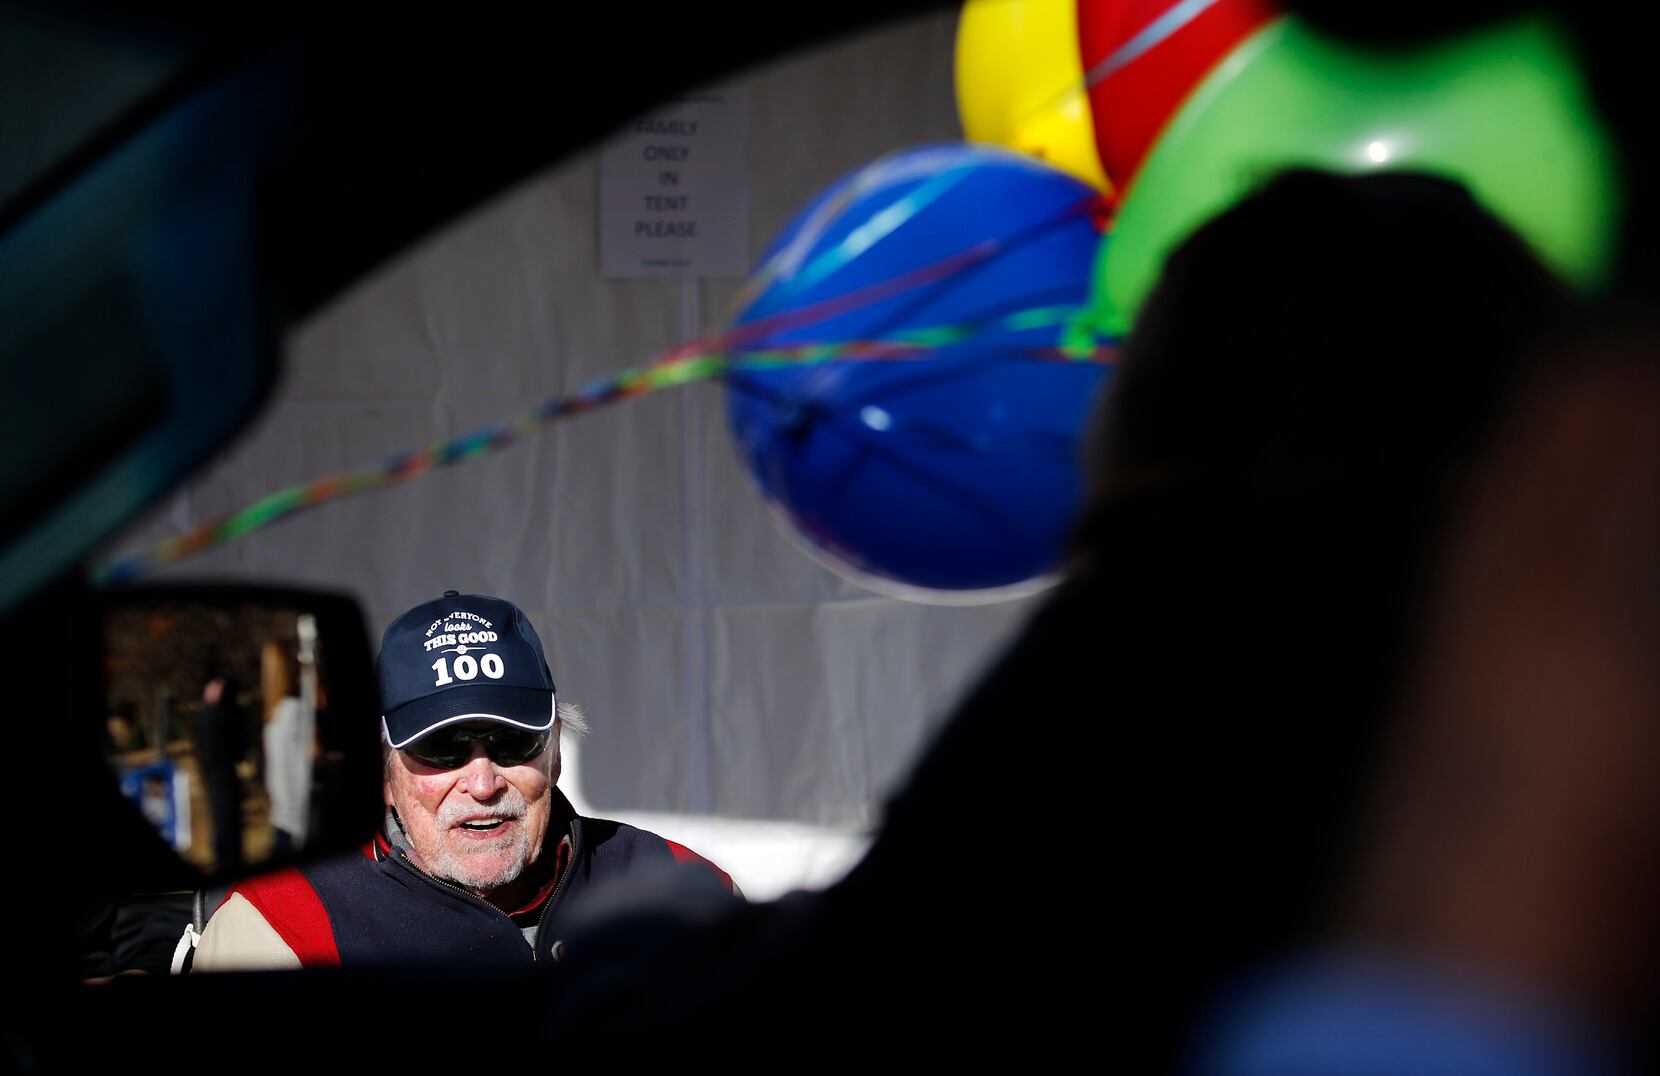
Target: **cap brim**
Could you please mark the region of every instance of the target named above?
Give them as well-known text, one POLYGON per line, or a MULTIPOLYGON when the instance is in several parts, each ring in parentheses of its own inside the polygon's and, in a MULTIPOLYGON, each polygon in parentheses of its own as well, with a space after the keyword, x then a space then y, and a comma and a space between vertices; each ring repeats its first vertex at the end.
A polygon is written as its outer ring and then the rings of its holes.
POLYGON ((488 720, 536 731, 552 729, 556 716, 555 693, 545 689, 490 684, 456 687, 417 699, 382 717, 391 747, 400 748, 441 726, 464 721, 488 720))

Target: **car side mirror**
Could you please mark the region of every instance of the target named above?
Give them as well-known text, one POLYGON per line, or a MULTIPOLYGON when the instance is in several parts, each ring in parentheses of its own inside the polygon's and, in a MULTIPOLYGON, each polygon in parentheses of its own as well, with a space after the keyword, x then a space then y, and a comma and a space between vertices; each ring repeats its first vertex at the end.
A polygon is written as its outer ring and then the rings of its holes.
POLYGON ((103 721, 96 738, 121 797, 169 845, 203 886, 362 845, 373 836, 382 815, 377 689, 363 619, 354 599, 319 591, 236 585, 161 585, 105 591, 96 602, 103 648, 103 721))

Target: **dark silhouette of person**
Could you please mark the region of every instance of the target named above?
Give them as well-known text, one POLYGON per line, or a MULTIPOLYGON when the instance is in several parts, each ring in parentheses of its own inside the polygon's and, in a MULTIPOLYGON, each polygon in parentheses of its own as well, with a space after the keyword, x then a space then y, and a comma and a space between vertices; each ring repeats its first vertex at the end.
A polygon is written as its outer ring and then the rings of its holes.
POLYGON ((723 931, 700 933, 634 923, 570 947, 572 985, 555 1027, 616 1021, 607 986, 629 983, 630 1014, 701 1035, 763 1026, 779 1039, 821 1031, 828 1013, 858 1013, 849 1030, 862 1043, 895 1037, 913 1047, 1070 1063, 1079 1028, 1096 1028, 1107 1057, 1171 1066, 1201 1010, 1230 977, 1313 936, 1339 915, 1360 815, 1444 527, 1498 415, 1535 365, 1534 354, 1575 323, 1576 302, 1521 241, 1450 181, 1397 173, 1347 178, 1297 171, 1279 177, 1192 236, 1174 253, 1124 349, 1095 440, 1093 488, 1068 576, 953 715, 894 801, 869 855, 830 892, 737 913, 723 931))
POLYGON ((243 851, 242 782, 236 766, 247 756, 248 739, 244 715, 236 700, 234 689, 224 677, 214 676, 204 685, 201 710, 198 719, 200 758, 212 821, 212 844, 215 870, 235 875, 244 865, 243 851))

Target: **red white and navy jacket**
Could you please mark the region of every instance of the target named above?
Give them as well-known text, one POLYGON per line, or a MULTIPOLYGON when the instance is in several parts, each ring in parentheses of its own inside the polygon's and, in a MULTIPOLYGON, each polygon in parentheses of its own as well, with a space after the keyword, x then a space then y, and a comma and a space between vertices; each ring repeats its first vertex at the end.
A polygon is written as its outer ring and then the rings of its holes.
POLYGON ((729 891, 737 892, 728 874, 684 846, 624 823, 578 816, 565 797, 556 789, 548 837, 561 833, 550 878, 531 902, 509 914, 452 884, 424 872, 383 834, 360 852, 280 871, 234 885, 203 933, 192 970, 442 963, 447 966, 495 965, 557 959, 561 950, 562 914, 596 885, 645 870, 663 870, 678 864, 696 864, 712 872, 729 891))

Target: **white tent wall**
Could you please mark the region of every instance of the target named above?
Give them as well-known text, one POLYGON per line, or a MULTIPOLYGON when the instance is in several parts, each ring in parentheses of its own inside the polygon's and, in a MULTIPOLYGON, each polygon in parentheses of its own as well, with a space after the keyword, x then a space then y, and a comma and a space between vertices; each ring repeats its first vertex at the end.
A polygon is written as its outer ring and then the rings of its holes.
MULTIPOLYGON (((248 578, 342 589, 361 600, 375 633, 401 611, 448 588, 501 595, 521 604, 539 630, 562 695, 585 706, 594 729, 561 785, 586 808, 651 825, 725 864, 753 896, 826 879, 847 864, 936 723, 1027 613, 1031 602, 941 608, 876 596, 815 565, 774 523, 735 459, 718 385, 704 384, 655 394, 562 422, 501 453, 315 510, 169 570, 168 577, 248 578)), ((117 545, 126 552, 289 485, 453 436, 642 361, 719 322, 738 280, 604 280, 598 275, 598 153, 586 152, 491 202, 388 264, 291 334, 278 395, 253 430, 117 545)), ((749 239, 754 256, 807 200, 836 177, 896 148, 960 138, 952 90, 953 16, 948 13, 884 27, 737 77, 749 87, 749 239)), ((547 137, 579 101, 547 101, 547 137)))

